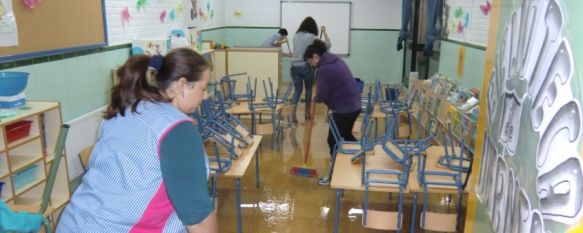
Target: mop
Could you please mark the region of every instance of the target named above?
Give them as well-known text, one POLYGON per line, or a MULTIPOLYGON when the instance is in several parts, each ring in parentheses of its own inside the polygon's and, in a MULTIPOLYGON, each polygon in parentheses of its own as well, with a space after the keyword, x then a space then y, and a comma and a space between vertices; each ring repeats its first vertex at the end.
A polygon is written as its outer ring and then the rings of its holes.
POLYGON ((310 111, 310 120, 306 123, 308 123, 307 128, 308 136, 307 134, 307 139, 304 145, 304 162, 302 166, 295 166, 291 168, 290 172, 291 174, 306 177, 314 178, 318 177, 317 172, 314 168, 308 167, 307 164, 309 156, 311 138, 314 120, 315 107, 316 103, 315 102, 311 104, 310 111))

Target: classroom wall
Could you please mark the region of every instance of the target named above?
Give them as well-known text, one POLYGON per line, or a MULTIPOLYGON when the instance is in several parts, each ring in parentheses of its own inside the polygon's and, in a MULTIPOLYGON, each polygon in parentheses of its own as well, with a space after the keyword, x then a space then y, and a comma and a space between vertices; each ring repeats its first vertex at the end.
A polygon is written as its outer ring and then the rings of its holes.
MULTIPOLYGON (((385 83, 395 84, 401 82, 402 70, 402 51, 396 51, 394 46, 398 35, 398 31, 380 30, 357 30, 351 30, 350 55, 342 57, 349 66, 354 76, 363 79, 366 83, 371 83, 378 79, 385 83)), ((228 46, 237 47, 259 46, 264 39, 277 32, 277 28, 228 27, 221 29, 206 30, 202 33, 203 39, 218 40, 223 40, 228 46)), ((282 61, 282 82, 290 83, 291 79, 289 72, 290 63, 288 57, 284 57, 282 61)))
POLYGON ((448 41, 441 41, 438 72, 445 75, 450 78, 458 81, 461 87, 465 89, 476 88, 481 89, 483 73, 484 71, 485 59, 486 51, 483 49, 467 46, 459 43, 448 41), (463 68, 463 76, 457 76, 458 62, 458 52, 460 47, 465 47, 465 56, 463 68))

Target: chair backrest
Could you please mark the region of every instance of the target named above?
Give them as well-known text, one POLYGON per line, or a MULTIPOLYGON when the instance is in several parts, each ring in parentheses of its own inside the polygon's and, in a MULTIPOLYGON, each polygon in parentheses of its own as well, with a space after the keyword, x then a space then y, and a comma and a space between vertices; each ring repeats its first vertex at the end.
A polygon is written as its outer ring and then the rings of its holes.
POLYGON ((83 167, 84 171, 87 171, 89 167, 89 161, 94 145, 91 145, 81 150, 78 155, 82 166, 83 167))
POLYGON ((43 213, 47 210, 49 203, 50 198, 57 174, 62 156, 64 152, 65 145, 69 129, 69 125, 63 124, 60 129, 58 137, 54 151, 54 159, 50 167, 48 176, 46 184, 43 191, 43 196, 39 213, 43 213))

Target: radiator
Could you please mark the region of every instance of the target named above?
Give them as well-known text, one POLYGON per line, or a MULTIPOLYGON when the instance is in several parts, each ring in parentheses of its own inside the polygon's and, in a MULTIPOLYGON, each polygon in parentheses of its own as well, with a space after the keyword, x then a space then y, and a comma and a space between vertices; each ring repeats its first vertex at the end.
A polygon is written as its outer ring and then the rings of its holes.
POLYGON ((79 152, 88 146, 94 144, 97 140, 99 126, 102 120, 102 114, 106 107, 102 107, 66 123, 70 125, 66 145, 69 180, 73 180, 83 174, 83 169, 78 156, 79 152))

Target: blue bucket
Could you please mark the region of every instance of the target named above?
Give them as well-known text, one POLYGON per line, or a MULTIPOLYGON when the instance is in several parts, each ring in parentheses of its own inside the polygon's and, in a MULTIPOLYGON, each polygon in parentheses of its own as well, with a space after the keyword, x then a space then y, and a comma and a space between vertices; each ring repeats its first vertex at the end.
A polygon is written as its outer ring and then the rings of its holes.
POLYGON ((23 72, 0 72, 0 96, 11 97, 9 96, 14 96, 23 92, 27 85, 29 73, 23 72))

